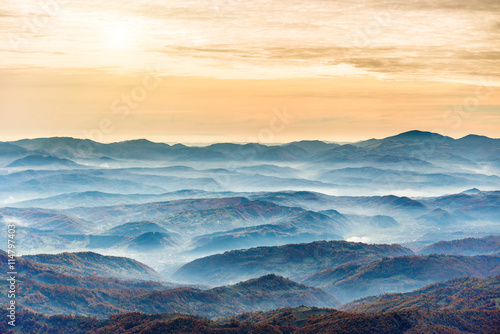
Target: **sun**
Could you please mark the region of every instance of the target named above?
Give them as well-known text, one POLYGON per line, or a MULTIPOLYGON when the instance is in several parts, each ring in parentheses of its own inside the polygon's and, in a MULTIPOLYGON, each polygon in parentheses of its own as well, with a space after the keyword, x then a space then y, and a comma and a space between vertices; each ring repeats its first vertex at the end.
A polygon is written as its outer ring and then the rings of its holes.
POLYGON ((132 30, 128 24, 124 23, 118 23, 116 24, 110 25, 105 28, 105 42, 108 47, 114 50, 124 50, 132 48, 134 41, 134 35, 132 30))

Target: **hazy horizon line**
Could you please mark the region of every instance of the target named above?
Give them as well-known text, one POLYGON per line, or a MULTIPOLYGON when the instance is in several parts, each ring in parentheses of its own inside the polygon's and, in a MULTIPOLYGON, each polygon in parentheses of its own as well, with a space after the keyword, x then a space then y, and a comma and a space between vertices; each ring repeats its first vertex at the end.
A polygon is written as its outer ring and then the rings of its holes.
POLYGON ((171 146, 180 144, 181 145, 195 147, 203 147, 218 144, 235 144, 239 145, 254 144, 258 144, 266 146, 280 146, 300 142, 322 142, 328 144, 337 144, 342 145, 358 143, 371 140, 381 140, 413 132, 418 132, 424 134, 438 135, 443 137, 447 137, 456 140, 462 139, 471 136, 483 137, 495 140, 499 140, 500 138, 495 138, 473 133, 464 136, 456 137, 441 134, 437 132, 418 130, 411 130, 380 138, 373 137, 364 139, 359 139, 355 141, 339 141, 315 139, 300 139, 291 141, 279 142, 247 141, 224 141, 202 142, 184 142, 154 141, 144 137, 139 137, 116 141, 101 141, 88 138, 68 136, 59 136, 37 137, 28 138, 26 137, 13 140, 1 140, 0 142, 7 143, 13 143, 24 140, 32 140, 53 139, 57 138, 62 139, 87 140, 104 145, 137 141, 146 141, 157 144, 166 144, 171 146))

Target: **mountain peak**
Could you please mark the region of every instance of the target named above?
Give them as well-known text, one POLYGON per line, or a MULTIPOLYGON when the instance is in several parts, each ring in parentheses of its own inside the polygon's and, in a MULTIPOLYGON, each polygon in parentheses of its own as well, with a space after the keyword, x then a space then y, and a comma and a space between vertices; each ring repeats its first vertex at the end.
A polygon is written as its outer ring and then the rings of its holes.
POLYGON ((171 146, 165 143, 159 143, 153 142, 147 139, 134 139, 132 140, 125 140, 127 141, 118 142, 118 144, 124 144, 143 145, 160 145, 171 146))
POLYGON ((292 143, 292 144, 295 143, 303 143, 320 144, 326 144, 326 142, 319 140, 300 140, 302 141, 297 141, 292 143))
POLYGON ((300 285, 284 277, 274 274, 268 274, 263 276, 238 283, 237 285, 244 285, 248 287, 262 287, 272 285, 279 285, 284 287, 285 286, 291 284, 296 285, 300 285))
POLYGON ((476 188, 471 188, 473 189, 469 189, 461 193, 464 193, 462 194, 472 195, 476 195, 481 194, 481 191, 480 190, 476 188))
POLYGON ((447 139, 454 140, 450 137, 444 136, 440 134, 426 131, 415 130, 411 130, 411 131, 404 132, 397 135, 388 137, 383 139, 384 140, 396 140, 411 141, 434 140, 439 139, 437 140, 447 139))
POLYGON ((290 280, 282 276, 281 276, 274 274, 268 274, 257 278, 249 280, 249 281, 246 282, 267 282, 271 281, 284 282, 289 282, 290 280))
POLYGON ((463 137, 457 140, 461 143, 467 143, 475 145, 483 143, 487 144, 492 142, 499 141, 499 139, 496 139, 481 135, 471 134, 468 135, 463 137))

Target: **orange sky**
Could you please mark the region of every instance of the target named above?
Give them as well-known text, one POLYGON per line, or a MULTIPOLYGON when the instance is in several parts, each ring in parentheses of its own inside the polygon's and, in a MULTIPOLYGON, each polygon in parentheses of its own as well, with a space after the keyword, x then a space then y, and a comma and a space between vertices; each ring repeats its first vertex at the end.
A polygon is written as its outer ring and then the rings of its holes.
POLYGON ((37 3, 27 0, 0 0, 0 30, 2 34, 0 74, 0 140, 56 136, 70 136, 108 142, 136 138, 167 142, 200 143, 235 141, 284 142, 307 139, 343 142, 391 135, 413 129, 434 131, 454 137, 475 133, 498 138, 500 130, 500 2, 481 0, 450 0, 444 3, 414 0, 401 3, 390 0, 317 0, 306 2, 297 0, 211 1, 166 1, 131 2, 124 0, 96 1, 53 0, 37 3))
POLYGON ((7 140, 25 137, 72 136, 107 142, 144 137, 155 141, 196 143, 230 141, 286 142, 301 139, 316 139, 336 141, 351 141, 374 137, 382 137, 413 129, 436 131, 456 138, 474 132, 498 138, 500 115, 494 110, 500 101, 497 87, 484 87, 457 83, 384 81, 369 77, 310 78, 249 80, 157 76, 153 73, 139 76, 123 75, 76 70, 63 72, 31 70, 21 73, 17 71, 3 75, 0 84, 0 108, 5 116, 2 125, 2 136, 7 140))

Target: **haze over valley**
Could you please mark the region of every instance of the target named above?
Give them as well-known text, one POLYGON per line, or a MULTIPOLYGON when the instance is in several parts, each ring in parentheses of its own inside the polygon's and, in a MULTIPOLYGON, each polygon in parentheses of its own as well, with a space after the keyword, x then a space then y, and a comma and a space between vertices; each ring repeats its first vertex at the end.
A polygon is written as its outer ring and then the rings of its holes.
POLYGON ((103 254, 128 256, 143 261, 165 275, 166 280, 182 264, 200 257, 237 249, 312 242, 320 240, 344 240, 371 243, 398 243, 416 251, 438 241, 470 237, 479 238, 498 233, 500 170, 498 159, 500 140, 472 135, 456 139, 429 132, 411 131, 391 137, 347 144, 304 141, 278 145, 246 144, 215 144, 201 147, 155 143, 143 139, 109 144, 69 138, 45 138, 2 143, 1 196, 3 203, 0 213, 4 224, 14 220, 19 226, 23 254, 52 253, 67 251, 96 251, 103 254))
MULTIPOLYGON (((248 144, 215 144, 207 146, 170 145, 139 140, 107 144, 71 138, 42 138, 0 143, 1 152, 0 221, 4 228, 15 223, 20 283, 22 294, 18 301, 23 310, 41 312, 46 315, 63 314, 105 317, 133 311, 168 314, 172 312, 220 319, 248 312, 303 306, 374 312, 389 302, 392 310, 400 312, 401 298, 417 304, 429 299, 426 286, 465 277, 495 281, 500 273, 500 167, 498 159, 500 140, 472 135, 457 139, 423 131, 411 131, 386 138, 345 144, 305 141, 278 145, 248 144), (393 299, 375 296, 395 292, 393 299), (55 293, 61 289, 67 292, 63 299, 55 293), (80 300, 78 307, 74 308, 73 300, 80 300)), ((319 317, 329 311, 314 311, 319 317)))

